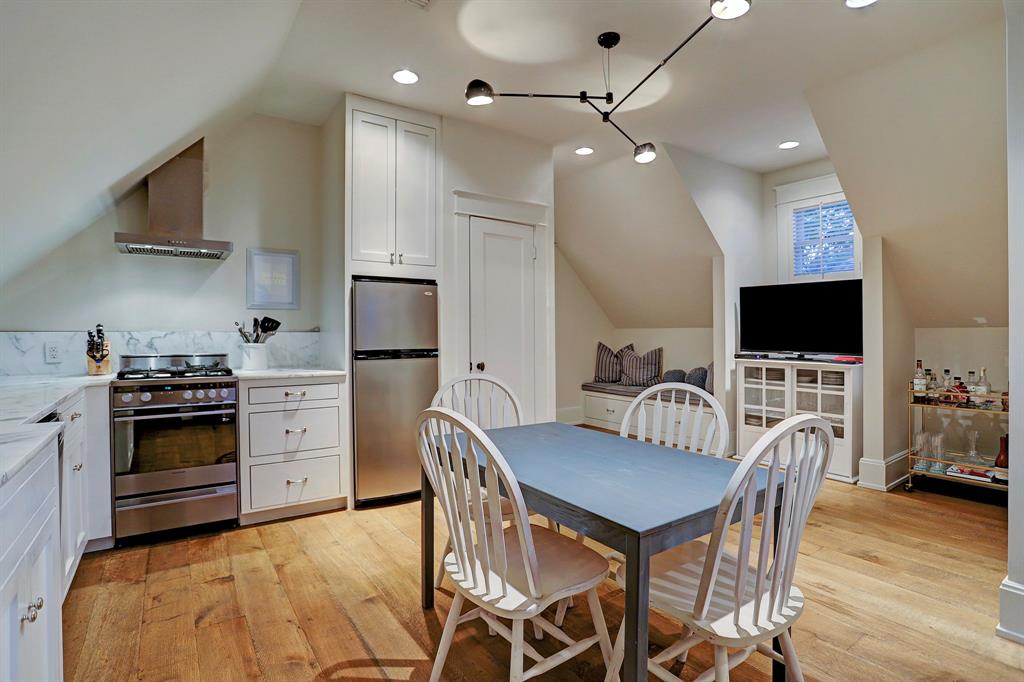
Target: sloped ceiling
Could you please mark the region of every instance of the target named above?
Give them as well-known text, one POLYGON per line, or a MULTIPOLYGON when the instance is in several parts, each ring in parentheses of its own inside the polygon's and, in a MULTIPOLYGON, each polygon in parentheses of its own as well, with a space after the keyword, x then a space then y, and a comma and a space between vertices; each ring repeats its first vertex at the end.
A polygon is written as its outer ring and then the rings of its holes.
MULTIPOLYGON (((188 2, 153 0, 147 2, 39 1, 0 3, 0 156, 0 242, 0 284, 96 219, 114 200, 172 154, 201 136, 210 126, 253 112, 259 87, 285 41, 299 4, 298 0, 251 2, 188 2)), ((215 239, 217 225, 206 226, 215 239)))
POLYGON ((813 115, 864 236, 881 235, 907 307, 917 327, 977 326, 976 317, 985 318, 991 326, 1005 326, 1008 322, 1005 61, 1005 31, 1001 21, 887 64, 807 92, 813 115))
POLYGON ((716 241, 670 159, 662 154, 655 162, 641 167, 628 155, 592 167, 570 176, 560 177, 555 186, 555 225, 557 245, 616 328, 649 327, 712 327, 712 258, 720 253, 716 241))

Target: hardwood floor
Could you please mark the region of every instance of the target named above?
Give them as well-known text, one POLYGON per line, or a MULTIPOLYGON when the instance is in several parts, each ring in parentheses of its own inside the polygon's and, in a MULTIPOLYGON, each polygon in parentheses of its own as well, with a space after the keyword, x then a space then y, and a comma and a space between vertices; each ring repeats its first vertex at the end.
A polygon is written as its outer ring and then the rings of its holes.
MULTIPOLYGON (((450 587, 439 593, 434 611, 424 612, 419 605, 419 505, 415 503, 378 509, 324 514, 157 545, 91 554, 84 558, 64 606, 64 661, 67 680, 426 680, 450 601, 450 587)), ((1024 647, 994 636, 998 605, 997 588, 1005 574, 1006 508, 924 492, 880 493, 828 481, 812 514, 803 540, 797 582, 810 602, 793 633, 805 674, 808 680, 975 680, 987 682, 1024 679, 1024 647)), ((446 668, 446 680, 507 680, 509 645, 477 622, 459 627, 446 668)), ((595 648, 539 678, 547 680, 602 680, 604 671, 599 652, 595 648)), ((613 634, 622 618, 622 594, 612 583, 601 588, 603 608, 613 634)), ((756 654, 732 672, 732 680, 767 680, 771 674, 767 659, 756 654)), ((585 603, 569 611, 565 625, 575 638, 593 632, 585 603)), ((703 644, 693 650, 683 672, 687 680, 712 665, 711 650, 703 644)), ((653 645, 669 644, 678 628, 657 614, 651 619, 653 645)), ((548 637, 535 645, 545 656, 558 649, 548 637)))

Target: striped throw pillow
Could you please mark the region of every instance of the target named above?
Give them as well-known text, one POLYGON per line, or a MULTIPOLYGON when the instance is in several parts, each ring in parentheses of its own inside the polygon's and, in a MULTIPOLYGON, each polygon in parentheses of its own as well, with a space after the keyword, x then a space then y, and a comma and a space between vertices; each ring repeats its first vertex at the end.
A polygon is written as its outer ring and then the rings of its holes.
POLYGON ((621 358, 623 353, 627 351, 633 351, 633 344, 629 344, 625 346, 617 352, 612 351, 609 347, 599 341, 597 351, 597 356, 595 372, 595 382, 600 383, 615 383, 619 382, 622 374, 622 367, 621 358))
POLYGON ((655 385, 660 382, 662 370, 663 348, 659 347, 648 352, 641 356, 631 350, 622 353, 622 372, 621 383, 625 385, 647 387, 655 385))

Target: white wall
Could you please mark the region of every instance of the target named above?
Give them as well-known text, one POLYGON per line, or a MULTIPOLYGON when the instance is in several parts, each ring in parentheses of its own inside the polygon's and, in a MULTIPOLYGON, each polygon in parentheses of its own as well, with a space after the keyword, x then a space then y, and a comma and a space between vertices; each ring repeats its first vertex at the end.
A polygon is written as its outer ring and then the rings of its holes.
POLYGON ((322 128, 322 240, 321 309, 320 319, 321 331, 321 360, 324 367, 348 367, 348 340, 345 333, 345 318, 347 309, 345 275, 345 144, 345 103, 341 98, 322 128))
MULTIPOLYGON (((1010 376, 1009 380, 1019 394, 1024 384, 1024 270, 1021 266, 1024 261, 1024 2, 1006 0, 1007 127, 1008 197, 1008 261, 1015 265, 1009 269, 1010 376)), ((1008 571, 1000 590, 1000 620, 997 633, 1024 644, 1024 448, 1020 445, 1024 430, 1024 414, 1017 399, 1015 408, 1010 414, 1010 431, 1014 433, 1016 446, 1011 448, 1008 521, 1008 571)))
POLYGON ((556 249, 555 281, 556 285, 556 396, 558 421, 577 423, 582 420, 582 393, 580 387, 582 383, 593 380, 596 360, 596 346, 599 341, 610 346, 614 345, 615 330, 603 310, 580 279, 575 271, 562 254, 560 249, 556 249))
POLYGON ((140 232, 146 229, 147 194, 144 187, 132 193, 89 226, 62 243, 4 285, 0 299, 0 330, 62 331, 91 328, 100 321, 111 330, 187 330, 234 331, 233 321, 267 312, 283 322, 283 331, 305 330, 320 324, 321 138, 320 128, 262 116, 252 116, 233 128, 212 134, 206 139, 205 150, 208 172, 204 214, 206 237, 234 242, 235 252, 224 262, 118 254, 113 241, 114 231, 140 232), (300 250, 301 310, 255 311, 246 310, 246 247, 294 249, 300 250))
POLYGON ((923 361, 924 366, 941 375, 944 368, 949 368, 954 376, 961 376, 966 380, 969 370, 979 371, 984 366, 994 391, 1007 390, 1009 366, 1009 329, 1005 327, 980 327, 976 328, 918 328, 914 330, 915 358, 923 361))

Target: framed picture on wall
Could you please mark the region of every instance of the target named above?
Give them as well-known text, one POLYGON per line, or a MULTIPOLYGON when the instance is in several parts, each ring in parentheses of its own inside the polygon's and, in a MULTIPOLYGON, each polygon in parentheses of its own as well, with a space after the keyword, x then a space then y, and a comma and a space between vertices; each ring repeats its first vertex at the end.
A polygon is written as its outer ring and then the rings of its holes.
POLYGON ((298 309, 300 305, 300 273, 299 252, 292 250, 265 249, 249 248, 247 252, 247 308, 252 309, 298 309))

